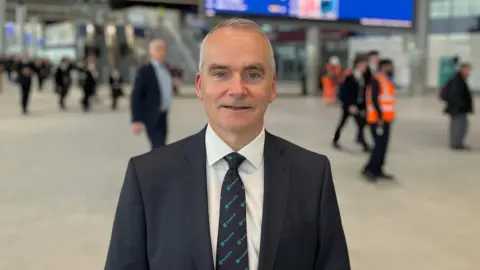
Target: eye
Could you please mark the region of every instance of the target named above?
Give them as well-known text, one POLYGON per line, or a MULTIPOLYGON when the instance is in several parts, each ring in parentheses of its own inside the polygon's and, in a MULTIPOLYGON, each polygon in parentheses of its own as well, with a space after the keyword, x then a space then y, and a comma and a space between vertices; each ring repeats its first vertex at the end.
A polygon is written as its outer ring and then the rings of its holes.
POLYGON ((226 77, 227 75, 227 73, 223 71, 216 71, 218 72, 214 72, 212 75, 216 78, 217 78, 221 79, 226 77))
POLYGON ((250 72, 245 74, 245 78, 249 80, 255 80, 262 79, 263 77, 263 75, 259 72, 250 72))

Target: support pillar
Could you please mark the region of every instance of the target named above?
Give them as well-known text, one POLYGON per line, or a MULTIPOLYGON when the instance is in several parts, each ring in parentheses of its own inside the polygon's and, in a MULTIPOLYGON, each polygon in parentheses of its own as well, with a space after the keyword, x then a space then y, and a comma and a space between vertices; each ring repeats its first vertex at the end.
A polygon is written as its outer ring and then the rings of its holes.
POLYGON ((39 48, 38 39, 40 38, 38 34, 39 34, 37 30, 39 26, 39 20, 37 17, 33 17, 29 19, 30 29, 31 33, 33 37, 32 40, 29 45, 29 48, 31 52, 32 56, 37 56, 39 52, 39 48))
POLYGON ((412 58, 412 81, 410 94, 415 95, 423 95, 427 89, 427 67, 429 52, 428 47, 430 2, 429 0, 424 0, 422 1, 416 1, 416 13, 415 20, 416 18, 415 32, 413 37, 415 49, 412 58))
POLYGON ((316 94, 319 88, 319 80, 321 60, 321 54, 320 56, 321 48, 321 29, 318 27, 311 27, 307 29, 306 42, 305 59, 306 63, 305 67, 306 93, 308 95, 312 95, 316 94))
POLYGON ((17 43, 16 41, 16 43, 19 49, 19 53, 23 55, 26 51, 27 52, 25 44, 25 31, 26 11, 26 6, 22 4, 18 4, 15 9, 16 30, 17 43))
POLYGON ((5 28, 6 20, 5 22, 6 12, 6 0, 0 0, 0 44, 0 55, 4 55, 6 51, 5 32, 5 28))

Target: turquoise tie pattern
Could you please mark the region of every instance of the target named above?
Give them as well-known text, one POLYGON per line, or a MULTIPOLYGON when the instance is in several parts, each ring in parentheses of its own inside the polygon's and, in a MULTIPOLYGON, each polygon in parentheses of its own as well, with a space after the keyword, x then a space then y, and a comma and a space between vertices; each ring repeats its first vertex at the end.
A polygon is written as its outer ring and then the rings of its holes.
POLYGON ((222 185, 220 210, 219 227, 217 244, 216 265, 216 270, 248 270, 249 265, 248 254, 246 218, 246 211, 245 188, 238 172, 239 167, 246 158, 235 152, 223 157, 229 163, 229 169, 227 172, 222 185))

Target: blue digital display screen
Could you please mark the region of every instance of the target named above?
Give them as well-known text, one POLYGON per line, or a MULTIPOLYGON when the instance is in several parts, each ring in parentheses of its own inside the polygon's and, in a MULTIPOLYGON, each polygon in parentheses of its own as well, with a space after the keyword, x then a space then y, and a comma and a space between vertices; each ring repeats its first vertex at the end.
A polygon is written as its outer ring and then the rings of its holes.
POLYGON ((212 17, 218 15, 234 15, 280 18, 288 18, 321 21, 353 22, 368 26, 380 26, 406 28, 412 27, 415 15, 415 0, 399 0, 390 2, 385 0, 365 0, 361 1, 357 0, 204 0, 205 12, 206 16, 212 17))

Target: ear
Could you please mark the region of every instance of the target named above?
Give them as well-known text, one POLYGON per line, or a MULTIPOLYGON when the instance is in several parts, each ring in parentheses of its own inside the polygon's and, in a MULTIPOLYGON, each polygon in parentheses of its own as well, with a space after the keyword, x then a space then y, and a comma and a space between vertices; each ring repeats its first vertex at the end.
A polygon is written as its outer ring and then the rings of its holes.
POLYGON ((203 101, 202 90, 202 81, 200 72, 197 72, 195 79, 196 91, 197 95, 201 101, 202 99, 203 101))
POLYGON ((275 99, 277 95, 277 90, 276 88, 277 84, 276 79, 276 75, 273 75, 273 78, 271 84, 272 84, 271 87, 272 90, 270 96, 269 102, 272 103, 275 99))

